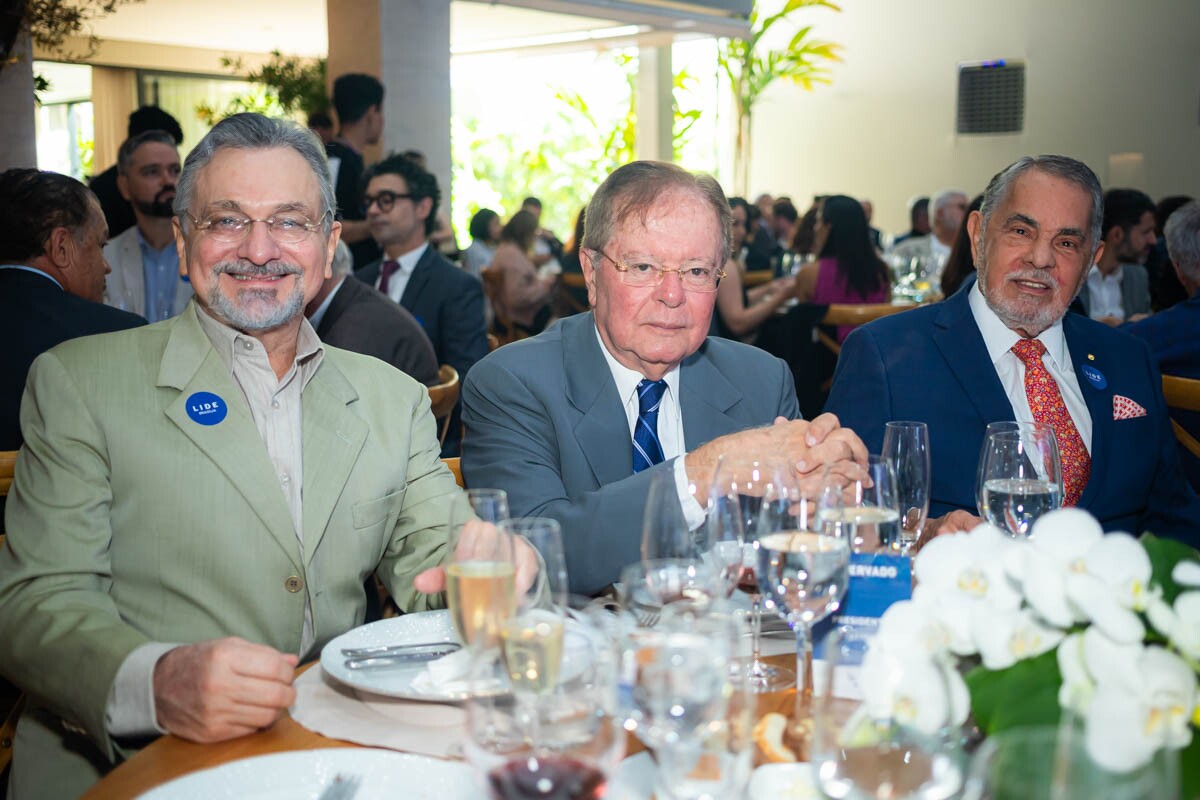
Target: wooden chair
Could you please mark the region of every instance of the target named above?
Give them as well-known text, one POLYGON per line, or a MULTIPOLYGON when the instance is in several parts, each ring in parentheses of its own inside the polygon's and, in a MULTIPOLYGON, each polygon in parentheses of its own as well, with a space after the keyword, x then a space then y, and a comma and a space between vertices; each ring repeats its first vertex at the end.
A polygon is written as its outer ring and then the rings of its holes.
POLYGON ((499 346, 510 343, 522 338, 527 338, 527 334, 519 330, 511 321, 503 304, 505 275, 501 269, 485 268, 481 273, 485 294, 492 308, 493 314, 492 327, 499 346))
MULTIPOLYGON (((16 725, 24 707, 24 695, 15 693, 11 697, 4 691, 4 702, 13 702, 8 708, 0 728, 0 777, 7 770, 12 758, 16 725)), ((18 451, 0 451, 0 497, 7 496, 13 481, 16 460, 18 451)), ((5 546, 5 536, 0 533, 0 550, 5 546)), ((0 691, 12 689, 11 685, 5 683, 0 691)))
POLYGON ((493 351, 501 346, 499 339, 494 333, 486 333, 489 346, 489 352, 493 351))
POLYGON ((770 282, 775 278, 774 271, 769 270, 755 270, 747 271, 742 274, 742 281, 744 286, 748 288, 765 284, 770 282))
MULTIPOLYGON (((1200 380, 1164 375, 1162 379, 1164 396, 1169 409, 1200 412, 1200 380)), ((1200 442, 1173 418, 1171 422, 1176 437, 1180 444, 1194 456, 1200 459, 1200 442)))
POLYGON ((573 290, 586 290, 586 283, 582 273, 564 272, 559 275, 556 291, 556 307, 559 317, 588 311, 591 307, 578 301, 573 290))
POLYGON ((446 458, 442 459, 443 463, 447 466, 454 475, 457 482, 460 488, 465 488, 465 485, 461 469, 461 460, 458 456, 451 458, 446 458))
MULTIPOLYGON (((914 308, 915 305, 898 305, 890 303, 880 303, 876 304, 831 304, 818 325, 825 326, 860 325, 877 319, 914 308)), ((840 354, 840 345, 833 336, 818 328, 817 339, 835 354, 840 354)))
POLYGON ((458 400, 460 389, 459 375, 451 365, 441 365, 438 372, 438 383, 427 388, 431 401, 432 412, 439 423, 439 442, 443 444, 447 434, 452 412, 458 400))

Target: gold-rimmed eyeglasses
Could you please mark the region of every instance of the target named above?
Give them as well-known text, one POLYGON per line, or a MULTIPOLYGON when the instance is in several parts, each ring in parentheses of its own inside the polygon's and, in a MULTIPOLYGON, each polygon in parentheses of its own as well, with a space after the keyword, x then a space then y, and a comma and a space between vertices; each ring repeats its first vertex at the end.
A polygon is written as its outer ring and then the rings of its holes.
POLYGON ((720 279, 725 276, 725 271, 704 263, 684 264, 674 269, 641 259, 629 264, 616 260, 599 249, 591 251, 610 262, 620 275, 622 282, 626 285, 639 288, 656 286, 661 283, 666 273, 678 273, 684 290, 696 292, 715 292, 720 279))
POLYGON ((282 212, 267 218, 251 218, 241 213, 225 211, 212 212, 201 220, 188 213, 197 230, 205 232, 215 240, 228 243, 239 243, 247 237, 253 223, 260 222, 265 224, 272 239, 280 244, 297 244, 303 242, 307 237, 321 228, 324 221, 329 215, 328 211, 315 223, 299 212, 282 212))

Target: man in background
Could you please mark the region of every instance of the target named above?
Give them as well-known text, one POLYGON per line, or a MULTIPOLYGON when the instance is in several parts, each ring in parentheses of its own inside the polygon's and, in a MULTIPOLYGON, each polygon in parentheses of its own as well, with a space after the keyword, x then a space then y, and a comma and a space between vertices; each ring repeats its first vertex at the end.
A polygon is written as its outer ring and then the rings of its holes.
POLYGON ((914 197, 909 204, 910 229, 905 232, 894 237, 892 245, 894 247, 912 238, 929 235, 930 231, 929 216, 928 210, 929 206, 929 197, 914 197))
MULTIPOLYGON (((89 186, 98 199, 108 225, 109 235, 114 237, 136 224, 136 218, 128 200, 122 196, 117 184, 118 168, 116 163, 90 180, 89 186)), ((176 146, 182 145, 184 136, 178 121, 171 115, 156 106, 144 106, 129 114, 127 129, 127 139, 150 130, 164 130, 174 138, 176 146)))
POLYGON ((365 149, 381 140, 384 122, 382 105, 385 87, 374 76, 351 72, 334 80, 332 101, 338 118, 338 136, 325 146, 338 205, 337 212, 343 224, 342 238, 350 247, 356 268, 360 268, 379 257, 379 247, 373 239, 361 204, 365 149))
POLYGON ((930 202, 930 231, 927 235, 909 238, 893 248, 893 254, 904 259, 919 258, 933 265, 926 271, 932 282, 936 284, 940 278, 941 271, 949 257, 951 248, 966 215, 968 198, 964 192, 954 189, 945 189, 934 195, 930 202))
POLYGON ((1112 327, 1127 321, 1133 322, 1143 318, 1152 311, 1148 273, 1143 265, 1156 242, 1154 213, 1155 205, 1148 195, 1133 189, 1114 189, 1107 192, 1104 199, 1104 251, 1088 272, 1085 286, 1079 297, 1084 313, 1112 327))
POLYGON ((192 295, 191 284, 180 275, 179 260, 172 229, 173 203, 181 165, 173 137, 165 131, 153 130, 132 137, 122 144, 118 154, 118 189, 133 209, 137 224, 110 240, 103 251, 112 271, 107 283, 104 301, 107 305, 133 312, 153 322, 164 320, 181 312, 192 295))

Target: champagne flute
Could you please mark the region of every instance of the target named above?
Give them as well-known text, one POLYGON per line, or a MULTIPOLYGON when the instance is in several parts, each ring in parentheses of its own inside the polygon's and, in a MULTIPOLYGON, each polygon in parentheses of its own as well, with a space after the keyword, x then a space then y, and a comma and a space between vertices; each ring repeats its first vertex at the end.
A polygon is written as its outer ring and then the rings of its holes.
POLYGON ((864 655, 862 644, 835 628, 824 640, 824 669, 815 684, 811 760, 824 796, 852 800, 946 800, 956 797, 963 784, 964 769, 959 727, 953 724, 955 703, 945 666, 917 647, 903 652, 889 652, 871 645, 864 655))
POLYGON ((900 517, 899 536, 891 545, 905 556, 919 539, 928 517, 930 499, 931 457, 927 423, 911 421, 896 421, 886 423, 882 452, 882 456, 891 463, 896 476, 896 495, 899 503, 900 517))
POLYGON ((698 535, 693 534, 687 523, 677 491, 673 470, 657 470, 651 478, 643 519, 641 555, 643 561, 680 558, 685 559, 700 558, 698 535))
POLYGON ((794 483, 794 467, 783 459, 774 458, 759 460, 752 456, 728 455, 720 459, 710 486, 709 513, 709 537, 736 538, 740 527, 742 540, 742 563, 735 587, 751 598, 751 657, 745 668, 753 693, 763 693, 784 690, 794 685, 795 676, 790 670, 765 664, 761 657, 761 625, 763 602, 762 583, 757 579, 762 513, 768 494, 781 482, 794 483))
POLYGON ((507 497, 498 490, 471 490, 455 499, 451 507, 450 554, 446 564, 446 583, 447 599, 452 622, 462 642, 467 645, 490 648, 498 643, 501 625, 513 614, 515 606, 515 579, 516 569, 513 536, 492 524, 501 513, 507 516, 507 497), (477 510, 482 510, 491 520, 470 519, 477 510))
MULTIPOLYGON (((758 582, 761 590, 770 597, 779 611, 786 616, 796 635, 798 702, 805 711, 812 697, 812 625, 839 609, 848 584, 850 554, 856 522, 839 519, 826 509, 817 514, 818 500, 803 492, 793 473, 783 473, 768 489, 760 514, 758 542, 758 582)), ((821 497, 845 491, 845 480, 827 470, 821 497)))
POLYGON ((991 433, 985 441, 979 469, 977 488, 981 511, 985 519, 1018 539, 1027 538, 1036 519, 1062 505, 1063 483, 1056 437, 1050 425, 1023 424, 1019 430, 1003 430, 991 433))

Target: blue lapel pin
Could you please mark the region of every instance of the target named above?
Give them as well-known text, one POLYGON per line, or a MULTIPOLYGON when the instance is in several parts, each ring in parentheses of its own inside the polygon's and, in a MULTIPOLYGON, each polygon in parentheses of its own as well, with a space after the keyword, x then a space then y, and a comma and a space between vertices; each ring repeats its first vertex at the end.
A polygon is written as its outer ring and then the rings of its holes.
MULTIPOLYGON (((1088 382, 1097 390, 1104 390, 1107 386, 1107 380, 1104 374, 1097 368, 1088 364, 1081 366, 1081 371, 1088 382)), ((1089 360, 1095 360, 1089 353, 1089 360)))
POLYGON ((225 419, 228 409, 226 402, 217 395, 209 392, 196 392, 188 397, 185 404, 186 412, 191 420, 201 425, 210 426, 216 425, 225 419))

